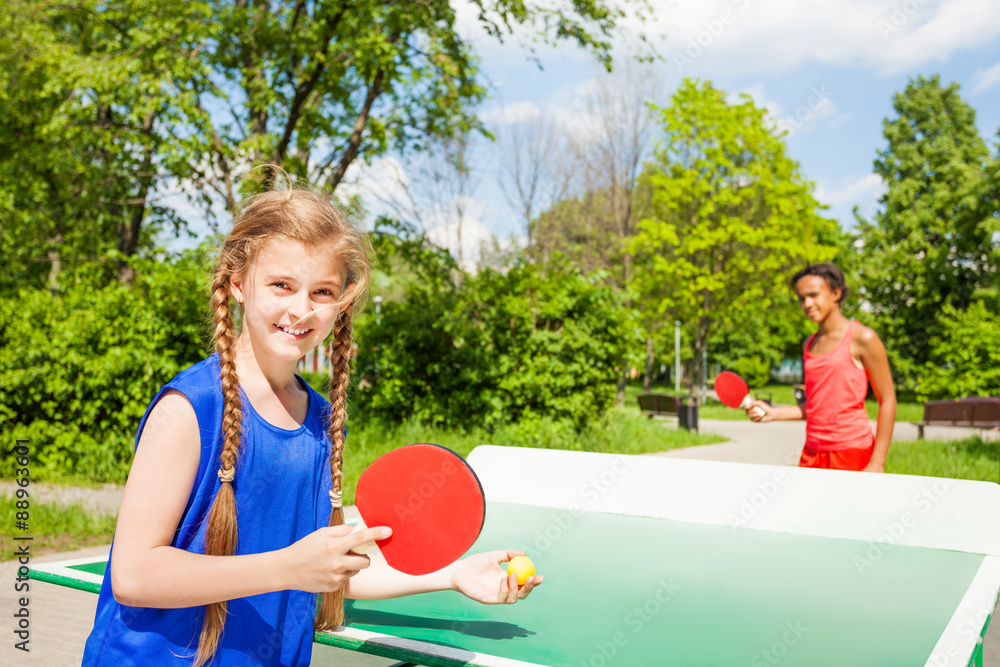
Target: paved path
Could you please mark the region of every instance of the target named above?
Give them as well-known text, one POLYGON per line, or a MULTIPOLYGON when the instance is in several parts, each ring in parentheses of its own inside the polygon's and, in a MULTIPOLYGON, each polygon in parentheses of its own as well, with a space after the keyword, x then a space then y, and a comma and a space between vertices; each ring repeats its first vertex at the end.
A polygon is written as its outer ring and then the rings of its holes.
MULTIPOLYGON (((83 647, 93 624, 97 595, 44 583, 31 581, 30 585, 31 653, 25 654, 14 649, 9 630, 13 625, 0 626, 0 630, 7 638, 0 647, 0 664, 30 667, 66 667, 79 665, 82 659, 83 647)), ((757 424, 747 421, 700 420, 701 430, 726 436, 730 442, 681 449, 655 454, 661 456, 780 465, 796 465, 805 436, 804 422, 777 422, 757 424)), ((79 502, 89 509, 117 513, 123 489, 112 484, 92 489, 70 488, 34 483, 32 487, 34 499, 68 504, 79 502)), ((312 664, 321 667, 387 667, 396 663, 372 656, 316 645, 312 664)), ((11 622, 9 610, 15 609, 17 597, 24 594, 14 592, 17 562, 0 563, 0 615, 11 622)), ((985 667, 1000 667, 1000 620, 991 624, 985 640, 985 667)), ((110 546, 106 545, 68 553, 51 554, 33 558, 31 562, 38 563, 108 554, 110 546)), ((951 439, 979 433, 969 429, 927 428, 927 438, 951 439)), ((916 427, 898 422, 893 437, 898 440, 916 439, 916 427)), ((13 485, 9 482, 0 480, 0 494, 8 491, 13 485)), ((354 507, 349 507, 348 517, 353 516, 354 507)), ((996 432, 984 436, 997 438, 996 432)))
MULTIPOLYGON (((729 442, 689 447, 657 453, 658 456, 777 465, 797 465, 805 438, 805 421, 779 421, 760 424, 745 420, 722 420, 700 419, 699 426, 701 433, 715 433, 729 438, 729 442)), ((950 440, 979 435, 986 439, 1000 440, 1000 432, 957 427, 925 427, 926 439, 950 440)), ((917 427, 907 422, 896 422, 893 433, 893 441, 912 441, 917 439, 917 427)), ((872 421, 873 430, 876 424, 872 421)))

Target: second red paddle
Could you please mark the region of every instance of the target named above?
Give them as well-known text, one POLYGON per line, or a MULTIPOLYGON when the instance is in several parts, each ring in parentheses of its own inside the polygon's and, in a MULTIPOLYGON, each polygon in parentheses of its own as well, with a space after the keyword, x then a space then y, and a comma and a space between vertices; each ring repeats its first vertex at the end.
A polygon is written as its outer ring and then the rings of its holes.
POLYGON ((370 527, 389 526, 393 531, 390 537, 377 543, 388 564, 396 570, 413 575, 430 573, 449 565, 466 553, 479 536, 485 517, 485 500, 483 490, 476 474, 463 458, 449 449, 433 444, 412 444, 391 451, 375 460, 362 474, 358 482, 355 500, 356 506, 365 524, 370 527))
MULTIPOLYGON (((724 371, 718 374, 714 382, 714 389, 721 402, 730 408, 741 409, 746 409, 753 400, 749 395, 748 385, 742 377, 732 371, 724 371)), ((753 411, 755 415, 763 416, 764 412, 758 405, 753 411)))

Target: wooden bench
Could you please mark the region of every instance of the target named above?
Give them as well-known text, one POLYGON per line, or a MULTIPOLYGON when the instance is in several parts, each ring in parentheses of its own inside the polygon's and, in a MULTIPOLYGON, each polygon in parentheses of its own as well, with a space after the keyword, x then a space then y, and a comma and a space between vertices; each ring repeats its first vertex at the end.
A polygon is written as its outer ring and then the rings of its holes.
POLYGON ((638 397, 639 408, 641 413, 651 418, 658 416, 669 416, 678 417, 678 411, 679 401, 676 397, 662 394, 643 394, 638 397))
POLYGON ((987 429, 1000 428, 1000 397, 970 397, 956 400, 942 401, 929 401, 924 404, 923 421, 912 423, 918 427, 918 439, 924 439, 924 427, 929 426, 948 426, 987 429))
POLYGON ((658 416, 676 417, 678 421, 678 426, 687 430, 698 432, 698 408, 696 404, 692 404, 681 398, 660 394, 645 394, 638 397, 640 412, 651 418, 658 416))

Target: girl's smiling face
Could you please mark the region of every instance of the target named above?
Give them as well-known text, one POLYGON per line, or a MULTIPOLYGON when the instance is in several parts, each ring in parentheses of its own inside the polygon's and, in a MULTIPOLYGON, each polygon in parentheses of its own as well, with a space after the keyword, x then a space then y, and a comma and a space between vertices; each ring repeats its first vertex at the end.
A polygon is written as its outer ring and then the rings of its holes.
POLYGON ((257 354, 265 352, 282 360, 295 361, 330 335, 339 314, 339 308, 330 306, 343 296, 346 273, 343 263, 336 258, 331 245, 310 247, 295 239, 280 238, 272 240, 261 250, 246 277, 234 274, 229 278, 233 293, 243 308, 243 335, 247 335, 257 354), (298 324, 294 323, 315 311, 312 315, 298 324))
POLYGON ((831 290, 826 280, 822 277, 814 275, 806 275, 799 279, 795 286, 800 307, 805 315, 814 322, 820 322, 826 319, 838 304, 841 294, 841 289, 831 290))

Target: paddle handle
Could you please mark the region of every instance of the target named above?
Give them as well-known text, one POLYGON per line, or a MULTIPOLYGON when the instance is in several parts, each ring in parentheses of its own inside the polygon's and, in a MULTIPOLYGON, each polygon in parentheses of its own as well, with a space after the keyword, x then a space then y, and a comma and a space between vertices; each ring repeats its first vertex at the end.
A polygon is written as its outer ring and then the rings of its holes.
POLYGON ((369 555, 377 550, 377 544, 373 541, 368 541, 352 548, 350 551, 358 555, 369 555))
MULTIPOLYGON (((378 547, 375 541, 367 541, 352 548, 349 552, 359 555, 369 555, 378 550, 378 547)), ((365 529, 366 525, 362 522, 360 522, 356 525, 352 534, 365 529)))
MULTIPOLYGON (((752 399, 748 393, 743 399, 739 407, 745 410, 749 406, 752 401, 752 399)), ((758 406, 754 406, 754 407, 751 411, 751 416, 758 416, 762 417, 765 413, 763 409, 758 406)))

